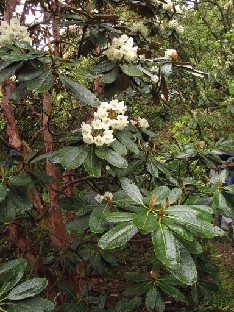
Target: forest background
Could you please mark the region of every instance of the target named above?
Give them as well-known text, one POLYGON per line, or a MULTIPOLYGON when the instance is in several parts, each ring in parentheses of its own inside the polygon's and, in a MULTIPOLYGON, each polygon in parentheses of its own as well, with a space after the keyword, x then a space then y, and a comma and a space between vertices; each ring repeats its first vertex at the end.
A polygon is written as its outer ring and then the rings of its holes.
POLYGON ((234 111, 233 48, 233 1, 128 1, 50 1, 23 1, 9 0, 0 2, 2 19, 0 30, 0 81, 2 85, 0 132, 0 163, 1 173, 0 196, 0 260, 0 311, 70 311, 160 311, 233 311, 232 284, 227 269, 215 260, 215 248, 212 242, 228 240, 225 232, 215 225, 217 213, 233 219, 234 187, 225 185, 233 164, 234 149, 233 118, 234 111), (210 178, 209 173, 212 168, 218 171, 215 177, 210 178))

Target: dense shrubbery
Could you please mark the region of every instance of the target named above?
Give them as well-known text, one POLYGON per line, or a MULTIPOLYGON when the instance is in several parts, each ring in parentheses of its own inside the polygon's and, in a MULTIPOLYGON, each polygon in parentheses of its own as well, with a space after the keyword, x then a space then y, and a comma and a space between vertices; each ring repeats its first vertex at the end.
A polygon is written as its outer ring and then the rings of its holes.
POLYGON ((205 13, 206 3, 191 7, 183 3, 129 0, 124 2, 114 1, 54 1, 40 2, 26 1, 23 8, 17 10, 17 1, 6 3, 2 25, 0 56, 0 81, 2 85, 1 157, 0 212, 1 232, 4 238, 0 255, 3 263, 0 267, 0 311, 31 311, 32 307, 38 311, 52 311, 54 307, 60 311, 138 311, 144 305, 148 311, 165 311, 165 294, 181 302, 188 301, 181 290, 183 285, 190 286, 195 304, 204 295, 208 301, 219 288, 209 289, 208 283, 215 283, 215 276, 209 266, 203 247, 209 239, 222 236, 224 232, 214 224, 214 214, 218 212, 233 218, 233 186, 222 186, 229 172, 224 171, 212 181, 208 180, 208 170, 222 162, 221 157, 234 148, 229 124, 225 125, 226 131, 221 130, 225 122, 215 120, 223 116, 229 120, 233 105, 231 101, 232 87, 230 61, 232 31, 229 22, 230 14, 220 1, 213 4, 209 13, 205 13), (124 272, 126 280, 135 283, 123 292, 128 301, 122 299, 110 309, 106 309, 106 298, 101 294, 94 298, 92 289, 95 273, 105 277, 105 269, 111 265, 118 265, 118 260, 111 250, 125 247, 135 239, 149 242, 153 256, 151 272, 124 272), (16 11, 21 13, 21 22, 25 23, 27 12, 35 15, 35 20, 28 28, 28 35, 15 17, 16 11), (209 21, 218 9, 224 19, 217 29, 218 36, 209 21), (211 33, 215 39, 209 41, 212 50, 205 54, 206 47, 196 37, 199 31, 203 39, 211 33), (49 300, 37 296, 47 285, 45 278, 49 281, 44 294, 49 300), (190 22, 193 17, 203 22, 202 26, 190 22), (198 52, 194 54, 187 45, 188 40, 198 52), (37 23, 37 9, 43 18, 37 23), (26 271, 26 258, 31 269, 26 271), (24 275, 25 281, 19 285, 24 275), (217 63, 217 71, 213 67, 217 63))

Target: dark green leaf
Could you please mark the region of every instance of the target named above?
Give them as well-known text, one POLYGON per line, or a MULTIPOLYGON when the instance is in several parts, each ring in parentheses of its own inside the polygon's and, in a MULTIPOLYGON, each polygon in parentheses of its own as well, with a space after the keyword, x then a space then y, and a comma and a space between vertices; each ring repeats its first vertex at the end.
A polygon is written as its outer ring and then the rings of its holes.
POLYGON ((119 70, 116 68, 114 68, 110 71, 106 72, 102 74, 101 81, 104 83, 113 83, 117 78, 119 74, 119 70))
POLYGON ((59 305, 59 310, 57 311, 62 312, 85 312, 87 311, 86 306, 84 303, 67 303, 69 304, 64 304, 60 306, 59 305))
POLYGON ((2 83, 8 79, 14 74, 16 70, 20 68, 22 65, 22 63, 18 63, 11 65, 5 68, 0 71, 0 83, 2 83))
POLYGON ((185 301, 185 297, 181 292, 180 290, 169 284, 163 281, 162 280, 159 284, 159 286, 162 291, 170 296, 174 297, 177 300, 183 302, 185 301))
POLYGON ((13 176, 15 177, 10 177, 9 180, 10 184, 16 186, 26 186, 31 184, 32 182, 30 178, 27 174, 21 174, 23 175, 13 176))
POLYGON ((97 46, 102 46, 106 45, 106 44, 108 40, 108 39, 105 34, 105 33, 102 29, 96 28, 91 28, 90 33, 90 37, 92 42, 97 46))
POLYGON ((100 248, 105 249, 111 249, 119 247, 125 244, 126 243, 137 233, 138 229, 131 223, 124 223, 126 224, 122 224, 118 225, 110 230, 101 237, 98 244, 100 248))
POLYGON ((126 145, 124 145, 117 140, 115 140, 111 145, 111 146, 115 151, 116 152, 120 155, 122 156, 126 156, 127 154, 127 150, 125 146, 126 145))
POLYGON ((143 198, 139 189, 132 181, 127 178, 123 178, 120 180, 122 188, 125 192, 135 203, 140 204, 144 206, 143 199, 143 198))
POLYGON ((131 64, 123 64, 125 65, 121 65, 121 68, 123 72, 129 76, 141 76, 142 74, 142 70, 137 65, 131 64))
POLYGON ((154 195, 154 204, 157 205, 163 203, 164 203, 164 202, 169 195, 170 193, 170 189, 168 187, 164 186, 158 186, 160 187, 156 187, 153 191, 154 195))
POLYGON ((36 68, 38 69, 33 68, 31 69, 29 70, 31 71, 27 71, 19 74, 18 79, 19 81, 24 82, 28 81, 33 80, 38 77, 44 74, 45 73, 45 69, 43 68, 36 68))
POLYGON ((36 298, 29 299, 22 301, 24 302, 19 302, 12 304, 10 304, 10 309, 9 307, 8 312, 52 312, 54 311, 54 304, 50 301, 46 299, 40 297, 36 297, 36 298))
POLYGON ((135 215, 134 213, 122 212, 114 212, 109 214, 108 213, 105 217, 105 219, 107 222, 114 223, 120 223, 125 222, 132 221, 132 220, 135 215))
POLYGON ((48 157, 49 161, 53 163, 61 163, 63 167, 67 168, 68 169, 73 169, 77 168, 82 164, 83 164, 87 156, 89 151, 89 147, 85 145, 80 145, 82 146, 69 146, 54 152, 50 155, 48 157))
POLYGON ((0 185, 0 203, 6 198, 8 190, 6 184, 2 183, 0 185))
POLYGON ((148 291, 151 286, 151 282, 150 284, 147 280, 147 282, 127 287, 128 288, 124 291, 124 295, 126 296, 139 295, 145 294, 148 291))
POLYGON ((9 299, 12 300, 21 300, 27 298, 32 297, 38 294, 46 287, 48 283, 46 279, 44 278, 35 278, 21 284, 17 286, 12 290, 10 292, 8 296, 9 299))
POLYGON ((101 73, 109 71, 114 68, 115 68, 116 64, 116 62, 115 61, 105 60, 105 61, 98 64, 91 68, 93 69, 90 69, 94 72, 101 73))
POLYGON ((77 217, 66 226, 66 230, 70 233, 72 234, 83 233, 87 228, 88 230, 89 224, 89 215, 83 215, 85 216, 77 217))
POLYGON ((12 93, 11 92, 10 99, 15 100, 20 100, 25 97, 29 95, 31 92, 31 91, 27 89, 27 83, 20 83, 12 93))
POLYGON ((33 54, 28 54, 16 53, 12 53, 10 54, 6 54, 3 56, 1 56, 1 59, 8 62, 12 62, 25 61, 32 59, 38 58, 39 57, 38 53, 37 55, 33 54))
POLYGON ((123 299, 118 302, 114 308, 113 312, 133 312, 138 311, 135 309, 138 309, 140 307, 141 303, 141 299, 140 297, 136 297, 130 300, 123 300, 123 299))
POLYGON ((105 159, 107 162, 115 167, 120 168, 127 168, 128 165, 127 160, 117 153, 111 149, 105 148, 96 148, 95 151, 97 156, 102 159, 105 159))
POLYGON ((183 247, 181 245, 180 254, 180 265, 179 269, 173 270, 172 273, 174 276, 184 283, 188 285, 192 285, 197 279, 197 271, 196 266, 191 256, 187 250, 183 247))
POLYGON ((140 153, 139 152, 139 150, 137 144, 133 142, 133 136, 131 132, 127 131, 117 131, 116 130, 115 135, 118 139, 127 149, 136 154, 140 153))
POLYGON ((161 295, 159 290, 157 288, 153 287, 147 292, 146 297, 145 304, 146 302, 147 311, 153 311, 155 308, 157 311, 158 312, 163 312, 165 309, 165 304, 164 300, 161 295))
POLYGON ((163 218, 162 220, 163 224, 165 224, 169 229, 183 238, 184 240, 193 241, 194 237, 194 235, 185 228, 182 226, 177 224, 174 219, 168 218, 163 218))
POLYGON ((183 193, 181 189, 179 188, 175 188, 171 190, 168 197, 169 197, 171 205, 173 203, 176 203, 182 194, 183 193))
POLYGON ((148 160, 146 168, 147 170, 152 176, 157 178, 158 176, 158 169, 157 164, 153 159, 149 158, 149 160, 148 160))
POLYGON ((105 206, 101 206, 94 208, 90 216, 89 222, 90 230, 95 233, 102 233, 104 232, 106 228, 105 225, 105 213, 106 215, 109 211, 109 209, 105 206))
POLYGON ((146 275, 142 274, 141 274, 137 272, 125 272, 124 274, 124 278, 129 281, 139 282, 150 281, 152 280, 146 275))
POLYGON ((67 90, 71 92, 75 97, 76 99, 80 101, 84 104, 92 106, 96 106, 100 103, 99 102, 96 96, 89 90, 85 87, 79 84, 79 83, 64 76, 60 76, 60 79, 65 86, 67 90))
POLYGON ((151 232, 155 230, 157 226, 157 216, 152 213, 148 211, 149 212, 141 213, 137 214, 133 219, 133 224, 138 227, 138 228, 148 232, 151 232))
POLYGON ((88 154, 84 162, 84 167, 87 172, 90 176, 93 176, 99 178, 101 175, 101 164, 100 160, 96 155, 92 149, 88 154))
POLYGON ((152 234, 152 239, 154 247, 155 254, 158 259, 164 264, 170 268, 174 269, 179 267, 180 255, 179 251, 178 242, 175 237, 169 229, 164 225, 158 222, 157 224, 157 228, 155 230, 152 234))
POLYGON ((43 74, 39 76, 32 80, 28 81, 27 86, 27 87, 29 90, 33 90, 39 92, 43 92, 47 91, 52 88, 53 82, 53 77, 51 72, 44 72, 43 74))

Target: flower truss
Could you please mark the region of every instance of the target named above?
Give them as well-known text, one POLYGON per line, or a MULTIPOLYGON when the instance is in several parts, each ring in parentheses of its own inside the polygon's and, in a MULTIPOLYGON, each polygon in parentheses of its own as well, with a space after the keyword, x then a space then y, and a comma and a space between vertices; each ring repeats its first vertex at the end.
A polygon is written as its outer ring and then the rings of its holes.
POLYGON ((14 40, 30 42, 31 39, 30 38, 26 26, 21 26, 20 24, 20 20, 17 18, 12 18, 9 25, 6 21, 2 21, 1 23, 0 30, 1 33, 0 38, 0 46, 5 46, 10 45, 12 44, 14 40))
POLYGON ((101 102, 101 103, 98 109, 94 114, 94 118, 91 124, 83 123, 81 126, 82 130, 83 140, 86 144, 95 144, 96 146, 109 145, 116 140, 113 135, 113 130, 122 130, 129 124, 128 120, 128 116, 124 115, 127 109, 123 101, 120 102, 116 99, 109 102, 101 102))
POLYGON ((113 197, 113 194, 110 192, 105 192, 104 195, 97 194, 95 198, 95 200, 99 202, 100 203, 104 200, 106 200, 108 202, 112 201, 113 197))
POLYGON ((130 120, 130 122, 131 124, 141 128, 145 129, 149 127, 149 123, 148 123, 147 119, 143 118, 140 118, 139 115, 136 119, 132 120, 130 120))
POLYGON ((133 38, 128 36, 124 34, 125 35, 121 35, 118 39, 117 37, 113 38, 112 43, 104 53, 108 58, 110 60, 120 60, 124 59, 129 61, 133 61, 137 59, 138 55, 137 54, 138 47, 137 46, 133 46, 133 38))

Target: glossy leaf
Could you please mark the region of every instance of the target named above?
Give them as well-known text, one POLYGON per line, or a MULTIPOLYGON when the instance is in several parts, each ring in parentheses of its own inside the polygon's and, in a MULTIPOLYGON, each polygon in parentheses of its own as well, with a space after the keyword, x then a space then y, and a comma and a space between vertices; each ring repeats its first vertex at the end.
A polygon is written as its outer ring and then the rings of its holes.
POLYGON ((114 61, 106 60, 92 67, 92 71, 97 73, 101 73, 110 71, 111 69, 115 68, 116 64, 116 62, 114 61))
POLYGON ((38 92, 43 92, 47 91, 52 88, 53 82, 53 77, 51 72, 44 72, 44 73, 32 80, 28 81, 27 86, 28 89, 30 90, 34 90, 38 92))
POLYGON ((75 219, 71 221, 71 222, 67 224, 66 229, 69 233, 73 234, 82 233, 87 229, 88 229, 89 225, 89 215, 85 215, 83 216, 75 217, 75 219))
POLYGON ((27 261, 24 259, 19 259, 15 260, 9 261, 0 266, 0 284, 3 284, 0 288, 0 296, 10 291, 22 278, 24 274, 25 270, 27 266, 27 261), (3 283, 1 282, 4 281, 3 283))
POLYGON ((233 200, 229 199, 229 194, 227 194, 227 192, 225 197, 225 193, 218 190, 217 189, 214 195, 213 200, 213 201, 216 207, 222 210, 224 215, 231 218, 234 218, 234 207, 233 200))
POLYGON ((181 189, 179 188, 175 188, 171 190, 168 196, 169 196, 170 202, 171 204, 176 203, 182 194, 183 193, 181 189))
POLYGON ((122 188, 125 192, 135 203, 140 204, 144 206, 143 199, 143 198, 139 189, 132 181, 127 178, 123 178, 120 180, 122 188))
POLYGON ((114 150, 116 152, 120 155, 122 156, 126 156, 128 151, 127 150, 125 146, 126 145, 124 145, 117 140, 115 140, 111 145, 111 146, 114 150))
POLYGON ((171 285, 163 281, 162 280, 159 284, 159 286, 162 291, 170 296, 174 297, 177 300, 183 302, 185 301, 185 297, 183 293, 178 289, 171 285))
POLYGON ((27 298, 32 297, 38 294, 46 287, 48 283, 46 279, 44 278, 35 278, 21 284, 17 286, 12 290, 10 292, 7 297, 11 300, 21 300, 27 298))
POLYGON ((178 242, 175 237, 169 229, 164 225, 160 223, 157 223, 157 227, 153 233, 152 234, 152 240, 156 257, 164 264, 170 268, 174 268, 174 269, 179 267, 180 255, 178 246, 178 242))
POLYGON ((184 283, 188 285, 192 285, 197 279, 197 271, 196 266, 191 256, 187 250, 183 247, 181 247, 180 252, 180 266, 177 270, 173 270, 172 273, 174 276, 184 283))
POLYGON ((164 300, 161 295, 159 290, 155 287, 153 287, 147 292, 145 301, 146 305, 147 311, 154 311, 156 308, 157 312, 163 312, 165 309, 165 304, 164 300))
POLYGON ((101 206, 94 208, 90 216, 89 222, 90 230, 95 233, 103 233, 105 230, 106 229, 105 224, 105 216, 109 211, 109 209, 105 206, 101 206))
POLYGON ((154 177, 157 178, 158 176, 158 169, 157 164, 154 160, 150 158, 147 163, 147 164, 146 168, 149 173, 154 177))
POLYGON ((118 139, 127 149, 136 154, 140 153, 139 152, 139 150, 137 144, 133 142, 133 136, 131 132, 125 131, 116 131, 115 135, 118 139))
POLYGON ((109 71, 102 74, 101 81, 104 83, 112 83, 117 79, 119 74, 119 70, 117 68, 113 68, 113 69, 109 71))
POLYGON ((163 224, 165 224, 171 231, 175 233, 181 237, 185 240, 192 241, 194 240, 194 235, 188 230, 182 226, 176 223, 174 219, 168 218, 163 218, 162 220, 163 224))
POLYGON ((164 186, 158 186, 160 187, 156 187, 153 191, 154 195, 154 204, 157 205, 163 203, 169 195, 170 193, 170 189, 168 187, 164 186))
POLYGON ((50 155, 48 157, 49 161, 53 163, 61 163, 62 166, 68 169, 73 169, 77 168, 82 164, 83 164, 85 160, 88 155, 89 149, 89 147, 85 145, 80 145, 82 146, 69 146, 54 152, 50 155))
POLYGON ((22 302, 14 302, 14 304, 10 304, 10 306, 8 310, 8 312, 49 312, 53 312, 55 308, 53 303, 50 301, 46 299, 39 297, 34 298, 25 300, 22 302))
POLYGON ((67 90, 71 92, 75 97, 76 99, 80 101, 84 104, 92 106, 96 106, 100 103, 99 102, 96 96, 88 89, 77 82, 68 78, 64 76, 60 76, 60 79, 65 86, 67 90))
POLYGON ((105 249, 111 249, 119 247, 125 244, 126 243, 137 233, 138 229, 131 223, 124 223, 126 224, 122 224, 118 225, 110 230, 101 237, 98 244, 100 248, 105 249))
POLYGON ((6 198, 8 191, 6 184, 2 183, 0 183, 0 203, 6 198))
POLYGON ((140 76, 142 75, 142 71, 141 71, 140 67, 136 66, 138 65, 130 64, 123 64, 125 65, 121 65, 121 68, 123 72, 129 76, 140 76))
POLYGON ((27 175, 25 174, 21 174, 23 175, 13 176, 15 177, 10 177, 9 180, 10 184, 16 186, 26 186, 31 184, 32 182, 31 178, 27 175))
POLYGON ((105 216, 105 220, 110 223, 120 223, 125 222, 132 221, 132 220, 135 215, 134 213, 122 212, 115 212, 108 214, 105 216))
POLYGON ((92 149, 88 154, 84 162, 84 167, 87 172, 90 176, 93 176, 99 178, 101 175, 101 165, 102 165, 100 160, 96 155, 92 149))
POLYGON ((8 79, 14 74, 16 70, 20 68, 22 65, 22 63, 18 63, 11 65, 5 68, 0 71, 0 83, 2 83, 8 79))
POLYGON ((136 215, 135 216, 133 219, 133 224, 138 227, 138 228, 148 232, 151 232, 155 230, 157 226, 157 216, 150 212, 146 212, 144 213, 140 213, 136 215))
POLYGON ((150 278, 146 275, 136 272, 125 272, 124 274, 124 278, 129 281, 139 282, 150 281, 150 278))
POLYGON ((130 300, 123 300, 123 299, 119 301, 116 305, 113 310, 113 312, 133 312, 138 311, 135 309, 138 309, 140 307, 141 303, 141 299, 140 297, 136 297, 130 300))

